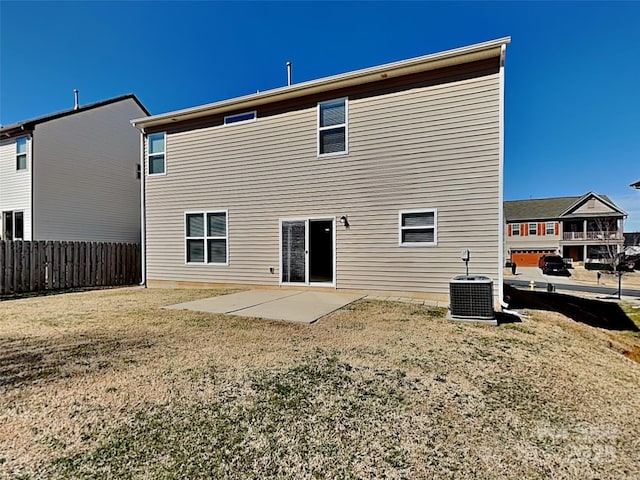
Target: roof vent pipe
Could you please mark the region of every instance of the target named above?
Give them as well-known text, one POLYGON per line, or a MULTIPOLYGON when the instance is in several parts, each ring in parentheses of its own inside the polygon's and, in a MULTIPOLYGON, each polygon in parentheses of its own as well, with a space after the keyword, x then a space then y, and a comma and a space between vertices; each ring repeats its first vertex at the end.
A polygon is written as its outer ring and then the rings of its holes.
POLYGON ((289 87, 292 83, 292 62, 288 61, 289 62, 286 62, 287 71, 287 75, 288 85, 289 87))
POLYGON ((73 91, 74 93, 74 97, 75 101, 74 106, 74 110, 78 110, 79 108, 79 93, 78 89, 74 89, 73 91))

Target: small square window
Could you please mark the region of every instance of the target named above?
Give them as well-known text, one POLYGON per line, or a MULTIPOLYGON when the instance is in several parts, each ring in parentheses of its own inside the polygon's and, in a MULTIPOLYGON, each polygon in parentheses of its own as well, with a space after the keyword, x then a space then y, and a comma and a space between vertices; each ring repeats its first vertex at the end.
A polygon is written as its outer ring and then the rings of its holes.
POLYGON ((348 140, 347 129, 347 98, 318 103, 318 155, 340 154, 347 153, 347 144, 348 140))
POLYGON ((28 165, 27 156, 27 137, 21 137, 16 140, 16 170, 26 170, 28 165))
POLYGON ((399 245, 404 246, 433 246, 437 245, 437 210, 411 210, 409 211, 401 211, 399 214, 399 245))
POLYGON ((165 148, 166 138, 165 133, 159 133, 155 134, 148 135, 148 153, 149 175, 154 175, 163 174, 166 172, 165 163, 165 148))

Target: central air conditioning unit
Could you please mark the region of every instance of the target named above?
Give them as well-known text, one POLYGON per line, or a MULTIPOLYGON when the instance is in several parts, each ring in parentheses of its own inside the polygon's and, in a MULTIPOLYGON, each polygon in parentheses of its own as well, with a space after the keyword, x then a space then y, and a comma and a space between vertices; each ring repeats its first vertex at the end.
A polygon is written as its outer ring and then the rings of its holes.
POLYGON ((476 320, 487 321, 495 321, 495 314, 493 306, 493 283, 490 278, 483 276, 461 275, 453 278, 450 282, 450 307, 451 317, 454 319, 476 321, 476 320))

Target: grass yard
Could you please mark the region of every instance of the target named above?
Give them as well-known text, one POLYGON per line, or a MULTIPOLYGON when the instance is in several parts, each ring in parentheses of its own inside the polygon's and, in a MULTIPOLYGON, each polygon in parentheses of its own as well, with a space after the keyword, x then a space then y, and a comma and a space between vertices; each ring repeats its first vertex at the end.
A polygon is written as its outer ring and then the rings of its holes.
MULTIPOLYGON (((445 321, 443 310, 408 304, 360 301, 310 326, 191 312, 159 310, 161 306, 226 293, 221 291, 124 288, 0 302, 0 478, 45 479, 125 478, 146 479, 283 479, 580 478, 640 478, 640 366, 629 353, 640 347, 639 333, 605 331, 580 324, 553 313, 535 312, 522 322, 494 327, 445 321)), ((628 308, 629 316, 640 325, 640 310, 628 308)))

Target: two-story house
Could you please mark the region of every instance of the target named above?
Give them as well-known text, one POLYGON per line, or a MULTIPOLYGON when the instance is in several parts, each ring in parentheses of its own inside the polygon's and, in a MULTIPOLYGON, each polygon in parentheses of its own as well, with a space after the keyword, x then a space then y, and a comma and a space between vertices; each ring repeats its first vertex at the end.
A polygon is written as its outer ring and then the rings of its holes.
POLYGON ((0 210, 2 226, 0 238, 7 240, 41 240, 140 242, 140 141, 138 132, 131 126, 130 120, 149 113, 134 95, 124 96, 76 108, 7 126, 0 127, 0 210))
POLYGON ((590 192, 580 196, 509 201, 504 202, 504 212, 506 224, 505 235, 506 258, 520 266, 537 266, 539 258, 546 254, 556 254, 574 262, 599 259, 610 251, 621 252, 624 243, 623 224, 626 213, 614 204, 607 196, 590 192))
POLYGON ((450 279, 466 271, 460 257, 461 249, 471 250, 470 273, 493 278, 496 300, 501 295, 504 60, 507 38, 288 86, 202 106, 134 120, 144 138, 144 274, 148 286, 188 286, 220 284, 321 287, 408 293, 447 299, 450 279))

